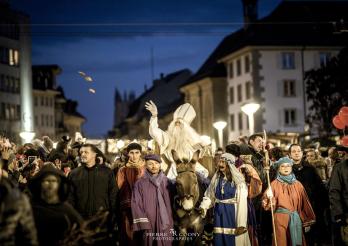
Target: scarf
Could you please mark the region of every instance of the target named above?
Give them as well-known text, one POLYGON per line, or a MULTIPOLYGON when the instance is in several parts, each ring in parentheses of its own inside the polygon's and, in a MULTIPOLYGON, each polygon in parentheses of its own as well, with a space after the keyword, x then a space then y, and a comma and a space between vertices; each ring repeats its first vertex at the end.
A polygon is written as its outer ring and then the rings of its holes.
POLYGON ((128 160, 127 164, 126 162, 126 167, 135 168, 140 168, 144 166, 145 165, 145 161, 143 159, 139 159, 138 162, 134 162, 130 160, 128 160))
POLYGON ((277 180, 283 183, 292 184, 296 181, 296 177, 295 177, 294 173, 288 174, 290 175, 285 176, 281 175, 278 171, 277 176, 277 180))
POLYGON ((289 210, 281 207, 280 207, 276 210, 276 214, 277 213, 289 214, 290 218, 289 223, 290 234, 291 238, 292 246, 302 245, 302 222, 299 215, 297 211, 290 212, 289 210))
POLYGON ((152 176, 147 170, 145 173, 145 174, 148 179, 149 177, 150 182, 155 186, 157 190, 157 194, 159 209, 161 224, 162 225, 164 230, 168 228, 170 224, 169 225, 169 220, 165 202, 161 192, 161 187, 160 189, 161 184, 165 178, 166 177, 162 171, 156 176, 152 176))

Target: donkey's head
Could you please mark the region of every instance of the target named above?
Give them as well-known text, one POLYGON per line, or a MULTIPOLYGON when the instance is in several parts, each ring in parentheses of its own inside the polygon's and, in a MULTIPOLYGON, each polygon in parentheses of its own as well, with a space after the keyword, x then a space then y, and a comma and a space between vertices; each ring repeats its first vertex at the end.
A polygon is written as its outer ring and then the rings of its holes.
POLYGON ((190 161, 186 160, 181 160, 173 149, 172 152, 173 158, 177 166, 177 171, 178 175, 176 179, 176 184, 177 194, 179 199, 179 203, 185 211, 189 211, 193 209, 198 201, 199 197, 199 187, 197 177, 195 171, 195 165, 198 159, 199 151, 196 151, 190 161))

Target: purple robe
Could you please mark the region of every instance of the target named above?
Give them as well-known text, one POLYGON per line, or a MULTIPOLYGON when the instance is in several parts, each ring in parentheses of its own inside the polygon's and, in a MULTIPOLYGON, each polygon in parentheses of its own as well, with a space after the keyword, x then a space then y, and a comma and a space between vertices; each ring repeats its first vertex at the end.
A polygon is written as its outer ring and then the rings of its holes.
POLYGON ((142 239, 143 245, 155 245, 162 246, 172 245, 172 236, 171 231, 173 228, 173 222, 170 198, 168 187, 169 183, 168 179, 162 171, 154 178, 147 170, 144 176, 135 183, 132 196, 131 204, 133 219, 133 231, 143 231, 142 239))

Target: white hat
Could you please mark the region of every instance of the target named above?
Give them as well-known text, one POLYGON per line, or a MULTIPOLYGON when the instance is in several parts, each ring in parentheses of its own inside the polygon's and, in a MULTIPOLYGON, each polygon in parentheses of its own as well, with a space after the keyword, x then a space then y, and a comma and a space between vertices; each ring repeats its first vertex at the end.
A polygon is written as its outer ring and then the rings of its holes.
POLYGON ((182 119, 184 121, 189 124, 191 124, 191 123, 196 116, 195 110, 194 109, 192 105, 188 103, 186 103, 178 107, 174 113, 174 117, 173 115, 174 120, 182 119))

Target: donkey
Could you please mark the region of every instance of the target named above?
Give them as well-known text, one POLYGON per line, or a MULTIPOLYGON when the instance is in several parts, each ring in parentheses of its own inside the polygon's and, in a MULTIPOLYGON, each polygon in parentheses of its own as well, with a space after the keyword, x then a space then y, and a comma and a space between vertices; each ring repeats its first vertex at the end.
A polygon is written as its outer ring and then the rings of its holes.
POLYGON ((177 194, 174 200, 174 218, 175 224, 178 228, 180 236, 188 235, 189 237, 185 239, 181 238, 179 245, 185 245, 185 241, 187 241, 189 245, 200 245, 201 240, 200 236, 203 232, 205 219, 202 218, 199 209, 196 207, 200 204, 198 202, 202 200, 203 194, 205 190, 200 180, 195 172, 195 163, 198 161, 199 151, 196 151, 190 161, 186 160, 181 160, 178 156, 175 150, 172 150, 172 155, 177 167, 177 171, 178 175, 176 179, 176 188, 177 194), (188 240, 194 240, 194 242, 190 241, 188 240))

